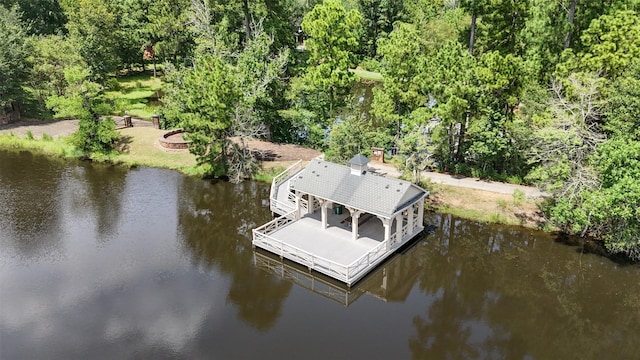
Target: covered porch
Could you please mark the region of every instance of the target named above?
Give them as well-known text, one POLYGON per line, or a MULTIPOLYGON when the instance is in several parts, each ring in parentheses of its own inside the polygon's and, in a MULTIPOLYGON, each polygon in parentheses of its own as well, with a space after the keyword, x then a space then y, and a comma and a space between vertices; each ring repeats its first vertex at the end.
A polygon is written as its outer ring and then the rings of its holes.
POLYGON ((350 286, 360 279, 401 246, 423 230, 424 199, 428 194, 425 190, 407 181, 374 175, 367 171, 368 158, 358 154, 350 162, 350 167, 320 160, 312 160, 303 169, 298 162, 273 179, 270 197, 270 206, 273 212, 281 216, 258 228, 253 231, 253 245, 295 262, 343 282, 350 286))
POLYGON ((304 194, 296 194, 296 209, 254 230, 253 244, 277 255, 344 282, 350 286, 360 279, 381 262, 399 246, 415 236, 424 229, 421 220, 424 209, 423 201, 411 204, 391 218, 378 216, 304 194), (333 209, 339 206, 344 210, 340 212, 333 209))

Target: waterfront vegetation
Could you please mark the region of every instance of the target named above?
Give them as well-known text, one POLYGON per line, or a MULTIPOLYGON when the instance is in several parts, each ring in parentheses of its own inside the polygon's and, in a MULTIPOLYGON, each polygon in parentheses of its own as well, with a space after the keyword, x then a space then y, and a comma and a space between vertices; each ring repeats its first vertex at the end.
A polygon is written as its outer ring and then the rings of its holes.
MULTIPOLYGON (((205 0, 44 0, 36 8, 27 0, 0 0, 0 37, 4 50, 0 57, 0 108, 11 108, 16 102, 43 118, 79 118, 79 131, 62 144, 50 141, 29 145, 64 156, 80 154, 96 160, 171 167, 188 172, 240 181, 260 171, 259 163, 247 145, 249 138, 268 138, 276 142, 302 144, 325 152, 329 160, 342 161, 373 146, 397 151, 398 164, 410 174, 429 169, 540 186, 551 196, 540 206, 545 218, 565 233, 601 239, 609 251, 640 260, 640 1, 593 2, 538 0, 529 2, 440 0, 353 0, 241 2, 221 3, 205 0), (162 126, 185 128, 195 164, 174 165, 169 155, 136 150, 135 138, 142 135, 116 131, 108 116, 128 114, 148 119, 156 111, 162 116, 162 126), (354 96, 352 90, 360 82, 375 83, 371 98, 354 96), (142 68, 154 69, 154 73, 135 73, 142 68)), ((483 212, 490 221, 513 223, 503 212, 522 206, 502 199, 495 210, 483 212)), ((3 140, 16 146, 16 139, 3 140)))

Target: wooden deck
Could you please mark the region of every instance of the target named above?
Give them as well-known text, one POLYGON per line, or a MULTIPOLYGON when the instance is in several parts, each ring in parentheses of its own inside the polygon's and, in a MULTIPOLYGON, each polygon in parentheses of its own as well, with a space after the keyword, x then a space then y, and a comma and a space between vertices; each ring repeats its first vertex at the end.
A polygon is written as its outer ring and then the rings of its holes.
MULTIPOLYGON (((274 220, 253 231, 253 245, 305 266, 310 270, 314 270, 334 278, 345 283, 349 286, 353 285, 395 251, 395 247, 387 251, 387 246, 379 237, 382 232, 382 224, 377 218, 361 219, 359 232, 360 236, 356 241, 352 239, 350 223, 343 222, 348 215, 329 215, 327 229, 322 230, 319 214, 312 214, 295 221, 292 212, 274 220)), ((405 239, 408 240, 417 235, 418 231, 405 239)))
POLYGON ((370 237, 364 236, 354 241, 351 237, 350 231, 341 226, 331 225, 325 230, 321 230, 321 222, 314 216, 306 216, 297 221, 293 221, 293 214, 291 213, 274 220, 253 231, 253 245, 259 247, 319 272, 337 279, 350 286, 361 278, 384 259, 388 254, 385 244, 370 237))
MULTIPOLYGON (((350 264, 370 251, 382 242, 373 238, 375 231, 371 228, 378 228, 377 234, 382 231, 382 226, 377 219, 366 222, 360 229, 361 237, 354 241, 351 237, 351 228, 350 223, 340 223, 338 217, 330 214, 329 218, 334 218, 327 229, 322 230, 319 214, 307 215, 299 220, 271 234, 271 236, 298 248, 346 266, 350 264), (377 222, 379 226, 373 223, 377 222)), ((342 218, 347 217, 342 214, 342 218)))

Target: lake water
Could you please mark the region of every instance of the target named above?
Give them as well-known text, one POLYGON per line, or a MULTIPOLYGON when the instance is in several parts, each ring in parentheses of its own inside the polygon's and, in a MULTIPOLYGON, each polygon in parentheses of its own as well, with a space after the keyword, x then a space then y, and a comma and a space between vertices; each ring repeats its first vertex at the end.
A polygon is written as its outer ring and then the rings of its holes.
POLYGON ((0 359, 411 359, 640 359, 640 266, 619 265, 603 257, 579 253, 576 248, 557 243, 551 235, 520 228, 484 225, 439 214, 425 215, 430 231, 350 290, 329 284, 324 279, 256 251, 251 247, 251 229, 269 220, 268 185, 249 181, 239 185, 188 178, 176 172, 149 168, 127 168, 54 160, 29 154, 0 151, 0 359))

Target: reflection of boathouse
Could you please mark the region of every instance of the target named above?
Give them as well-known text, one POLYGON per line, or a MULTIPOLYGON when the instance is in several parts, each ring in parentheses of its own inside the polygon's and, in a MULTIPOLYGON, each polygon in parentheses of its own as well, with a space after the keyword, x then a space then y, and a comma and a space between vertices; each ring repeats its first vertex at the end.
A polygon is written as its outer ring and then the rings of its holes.
POLYGON ((368 158, 359 155, 350 160, 350 167, 314 159, 304 168, 298 163, 273 179, 270 198, 271 208, 279 217, 253 231, 253 245, 295 262, 345 283, 350 286, 360 279, 407 242, 423 230, 424 199, 428 193, 416 185, 398 179, 379 176, 367 171, 368 158))
POLYGON ((418 246, 408 246, 402 253, 393 255, 366 276, 353 287, 349 287, 322 274, 306 271, 306 268, 285 259, 280 259, 275 255, 260 249, 254 250, 254 264, 260 269, 345 306, 349 306, 365 294, 386 302, 404 302, 417 281, 421 271, 421 265, 416 253, 418 246))

